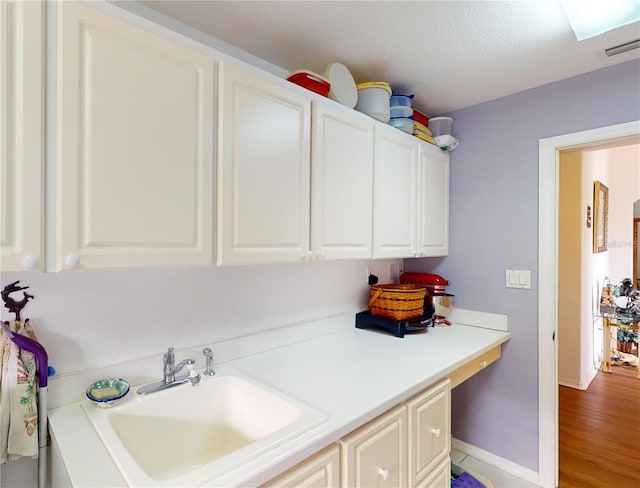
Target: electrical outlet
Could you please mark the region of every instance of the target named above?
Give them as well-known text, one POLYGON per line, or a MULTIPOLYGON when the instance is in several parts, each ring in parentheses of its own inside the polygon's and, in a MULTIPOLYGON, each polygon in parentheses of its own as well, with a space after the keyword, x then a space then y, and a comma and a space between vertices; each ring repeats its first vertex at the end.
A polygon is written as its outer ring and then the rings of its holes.
POLYGON ((372 275, 376 276, 380 281, 382 279, 381 278, 379 270, 373 265, 368 265, 367 268, 367 283, 370 284, 370 276, 372 275))
POLYGON ((383 276, 381 276, 380 270, 379 268, 371 264, 367 266, 367 284, 374 284, 369 282, 369 279, 372 274, 378 278, 378 283, 380 283, 384 282, 383 276))

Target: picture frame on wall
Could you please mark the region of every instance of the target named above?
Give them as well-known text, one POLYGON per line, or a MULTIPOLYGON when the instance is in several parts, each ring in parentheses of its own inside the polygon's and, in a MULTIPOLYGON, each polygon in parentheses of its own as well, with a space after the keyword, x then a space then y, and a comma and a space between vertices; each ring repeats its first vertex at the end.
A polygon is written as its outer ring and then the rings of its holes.
POLYGON ((609 191, 608 187, 603 184, 599 181, 594 181, 593 209, 593 217, 594 221, 593 230, 593 253, 607 252, 608 248, 608 215, 609 191))

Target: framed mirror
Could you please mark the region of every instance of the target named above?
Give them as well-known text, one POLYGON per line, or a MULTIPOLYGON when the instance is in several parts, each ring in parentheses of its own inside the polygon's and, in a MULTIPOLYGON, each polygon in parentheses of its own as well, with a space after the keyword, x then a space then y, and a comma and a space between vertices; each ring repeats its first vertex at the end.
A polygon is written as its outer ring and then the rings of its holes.
POLYGON ((593 210, 593 252, 598 253, 607 251, 608 225, 608 203, 609 191, 608 187, 603 184, 599 181, 594 181, 593 210))

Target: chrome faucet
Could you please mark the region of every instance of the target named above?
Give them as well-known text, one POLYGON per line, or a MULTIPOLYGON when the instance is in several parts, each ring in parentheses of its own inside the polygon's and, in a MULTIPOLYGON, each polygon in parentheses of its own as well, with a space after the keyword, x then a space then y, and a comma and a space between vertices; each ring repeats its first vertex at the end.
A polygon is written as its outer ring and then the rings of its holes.
POLYGON ((137 391, 137 393, 143 395, 152 393, 185 383, 188 381, 194 386, 200 382, 201 376, 194 368, 195 360, 191 359, 185 359, 176 364, 175 363, 174 347, 169 347, 167 352, 163 356, 163 379, 141 387, 137 391), (181 375, 177 375, 186 365, 188 372, 181 375))

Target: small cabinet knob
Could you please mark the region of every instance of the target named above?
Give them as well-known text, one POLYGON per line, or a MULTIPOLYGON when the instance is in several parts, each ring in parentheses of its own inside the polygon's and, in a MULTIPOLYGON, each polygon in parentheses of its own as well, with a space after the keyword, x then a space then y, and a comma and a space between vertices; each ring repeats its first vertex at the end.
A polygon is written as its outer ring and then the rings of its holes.
POLYGON ((389 469, 385 468, 380 468, 378 471, 379 476, 381 476, 384 481, 387 481, 389 478, 389 473, 390 475, 389 469))
POLYGON ((441 429, 439 428, 432 428, 432 432, 435 437, 438 438, 441 436, 441 429))
POLYGON ((27 255, 22 258, 22 263, 25 269, 30 270, 34 270, 38 268, 39 264, 39 259, 37 256, 31 255, 27 255))
POLYGON ((486 360, 482 360, 481 362, 480 360, 480 369, 482 369, 486 367, 487 366, 487 362, 486 360))
POLYGON ((75 255, 67 255, 65 258, 65 265, 66 267, 71 269, 79 267, 80 261, 80 260, 79 256, 75 255))

